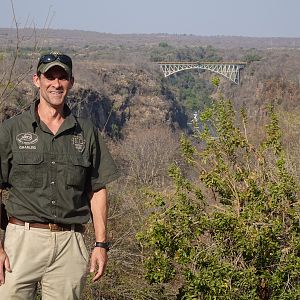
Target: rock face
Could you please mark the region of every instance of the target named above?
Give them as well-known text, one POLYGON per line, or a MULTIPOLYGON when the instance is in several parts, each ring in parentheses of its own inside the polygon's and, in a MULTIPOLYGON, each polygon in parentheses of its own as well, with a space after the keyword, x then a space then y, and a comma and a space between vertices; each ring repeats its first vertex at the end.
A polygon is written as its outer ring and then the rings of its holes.
POLYGON ((69 104, 76 115, 89 118, 93 121, 95 125, 112 136, 117 138, 122 136, 123 130, 132 130, 138 128, 148 128, 153 125, 162 124, 174 128, 178 128, 185 129, 187 125, 187 116, 183 107, 173 99, 171 91, 167 94, 162 93, 160 83, 153 75, 142 70, 139 70, 134 67, 115 66, 111 68, 101 68, 94 72, 89 81, 93 83, 87 88, 85 83, 79 82, 79 87, 72 92, 69 97, 69 104))

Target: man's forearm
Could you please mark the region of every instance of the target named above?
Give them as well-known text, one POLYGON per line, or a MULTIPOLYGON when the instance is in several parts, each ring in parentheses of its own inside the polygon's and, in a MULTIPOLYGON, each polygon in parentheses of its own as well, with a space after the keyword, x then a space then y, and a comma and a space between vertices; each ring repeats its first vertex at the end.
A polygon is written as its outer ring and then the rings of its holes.
POLYGON ((93 220, 93 224, 95 233, 95 241, 99 242, 103 242, 106 241, 107 237, 107 231, 106 233, 107 228, 108 206, 108 199, 106 187, 102 189, 93 193, 91 197, 91 211, 93 220))

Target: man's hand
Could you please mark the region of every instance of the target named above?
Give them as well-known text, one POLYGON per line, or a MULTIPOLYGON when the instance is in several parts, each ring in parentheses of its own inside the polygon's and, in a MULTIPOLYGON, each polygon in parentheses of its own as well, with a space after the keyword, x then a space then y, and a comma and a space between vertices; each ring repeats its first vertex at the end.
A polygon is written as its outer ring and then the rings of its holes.
POLYGON ((6 253, 0 244, 0 285, 4 284, 5 280, 5 271, 11 272, 10 263, 9 264, 9 259, 6 253))
POLYGON ((92 252, 91 256, 90 273, 96 273, 92 280, 94 282, 98 281, 103 274, 104 274, 108 258, 107 254, 107 250, 103 248, 97 247, 95 247, 92 252))

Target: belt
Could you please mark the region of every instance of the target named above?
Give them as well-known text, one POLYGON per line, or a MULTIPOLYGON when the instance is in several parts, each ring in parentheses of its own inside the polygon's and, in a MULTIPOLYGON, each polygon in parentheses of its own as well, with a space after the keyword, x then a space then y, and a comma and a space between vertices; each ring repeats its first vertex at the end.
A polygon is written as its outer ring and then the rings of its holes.
MULTIPOLYGON (((85 229, 84 225, 80 224, 69 225, 69 224, 46 223, 44 223, 32 222, 34 223, 29 223, 29 228, 36 228, 47 229, 53 232, 66 231, 71 231, 74 227, 74 231, 83 233, 85 229)), ((25 226, 25 222, 14 217, 9 217, 9 223, 22 226, 25 226)))

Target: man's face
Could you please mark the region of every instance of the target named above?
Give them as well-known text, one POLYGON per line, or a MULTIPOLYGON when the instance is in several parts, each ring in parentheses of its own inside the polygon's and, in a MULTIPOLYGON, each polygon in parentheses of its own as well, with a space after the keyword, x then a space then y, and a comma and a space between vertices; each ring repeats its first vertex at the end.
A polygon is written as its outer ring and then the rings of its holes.
POLYGON ((45 102, 52 107, 55 108, 63 107, 65 99, 70 89, 72 88, 74 81, 73 77, 69 79, 68 75, 64 69, 58 66, 55 66, 39 76, 36 73, 33 78, 34 83, 40 90, 40 100, 45 102))

